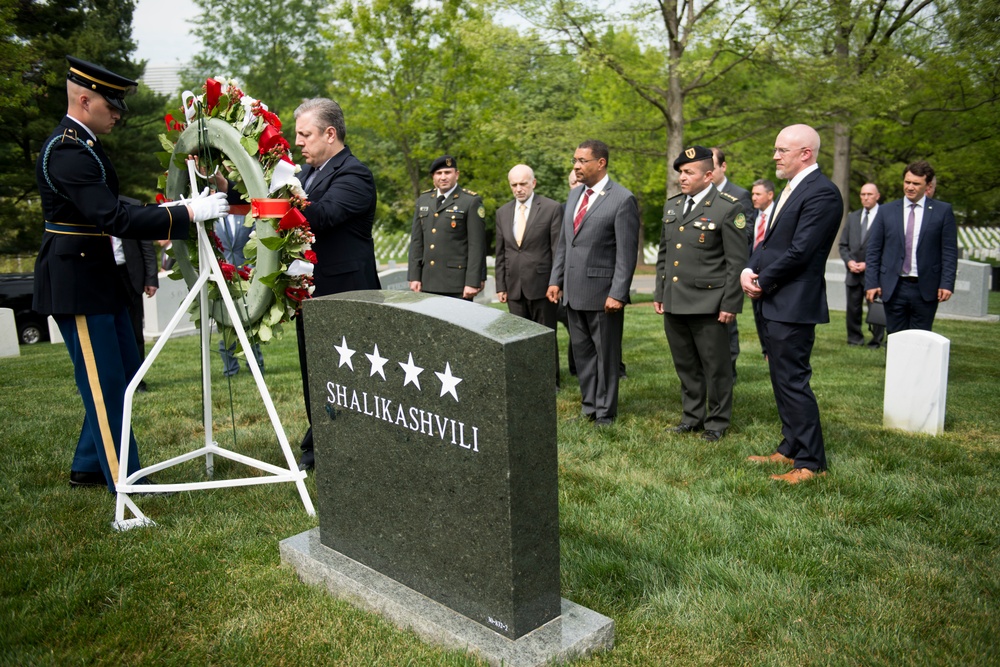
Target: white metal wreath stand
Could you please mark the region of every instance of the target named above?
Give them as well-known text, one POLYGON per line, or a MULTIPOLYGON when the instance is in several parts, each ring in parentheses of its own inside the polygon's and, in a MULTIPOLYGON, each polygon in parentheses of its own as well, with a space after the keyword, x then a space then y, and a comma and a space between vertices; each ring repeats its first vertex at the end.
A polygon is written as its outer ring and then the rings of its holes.
MULTIPOLYGON (((295 482, 307 514, 314 516, 315 510, 305 485, 306 472, 297 470, 297 464, 234 303, 202 221, 198 223, 199 273, 198 278, 126 389, 124 400, 119 462, 128 462, 133 398, 136 389, 197 295, 200 295, 203 401, 205 445, 196 450, 127 474, 127 463, 120 463, 118 473, 116 511, 113 527, 119 531, 156 524, 135 505, 129 495, 133 493, 169 493, 207 489, 288 482, 295 482), (210 314, 207 284, 210 279, 216 283, 265 406, 285 457, 287 469, 222 448, 213 438, 210 361, 210 314), (214 469, 213 456, 218 455, 271 474, 245 478, 164 484, 135 484, 148 475, 201 456, 205 456, 206 474, 211 479, 214 469), (134 517, 125 519, 126 507, 134 517)), ((188 161, 188 168, 193 193, 197 192, 193 161, 188 161)))

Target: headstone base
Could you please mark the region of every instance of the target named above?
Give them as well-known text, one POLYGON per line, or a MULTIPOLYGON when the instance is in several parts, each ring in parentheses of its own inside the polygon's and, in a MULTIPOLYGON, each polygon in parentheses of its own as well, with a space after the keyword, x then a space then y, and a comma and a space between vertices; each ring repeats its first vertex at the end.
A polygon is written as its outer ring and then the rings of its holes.
POLYGON ((318 527, 280 541, 280 559, 294 568, 304 583, 324 586, 333 594, 361 608, 378 613, 403 629, 410 629, 429 642, 477 653, 492 665, 510 667, 532 667, 567 661, 611 649, 614 642, 614 620, 565 599, 561 600, 561 615, 515 641, 504 637, 388 577, 320 543, 318 527))

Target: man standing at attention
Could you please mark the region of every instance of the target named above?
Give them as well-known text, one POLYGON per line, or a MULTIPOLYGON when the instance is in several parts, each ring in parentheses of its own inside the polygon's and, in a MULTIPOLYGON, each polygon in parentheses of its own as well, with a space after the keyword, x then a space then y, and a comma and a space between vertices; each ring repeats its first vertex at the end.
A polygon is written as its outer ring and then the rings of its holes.
POLYGON ((557 304, 564 290, 571 339, 582 397, 582 414, 599 426, 611 425, 617 417, 619 379, 624 313, 637 260, 639 229, 640 224, 636 200, 632 193, 607 176, 609 153, 607 145, 598 140, 586 140, 574 152, 573 163, 580 186, 571 190, 564 210, 562 236, 558 246, 547 295, 552 303, 557 304))
MULTIPOLYGON (((752 185, 751 196, 756 213, 756 219, 753 226, 753 237, 750 243, 749 252, 752 253, 762 241, 770 220, 774 213, 775 205, 774 199, 775 195, 774 191, 775 187, 772 181, 765 179, 759 179, 752 185)), ((765 338, 759 300, 752 300, 751 302, 757 334, 765 360, 767 360, 767 353, 764 343, 765 338)))
POLYGON ((880 295, 885 308, 887 326, 889 334, 908 329, 931 330, 938 303, 949 300, 954 291, 957 269, 957 228, 951 205, 926 196, 927 185, 934 181, 934 170, 925 160, 909 164, 904 173, 904 199, 892 201, 880 208, 869 235, 865 276, 866 297, 870 302, 880 295))
POLYGON ((785 127, 776 138, 774 156, 777 178, 788 179, 762 241, 752 253, 740 279, 744 292, 753 299, 760 299, 771 381, 782 426, 782 440, 776 451, 768 456, 751 456, 748 460, 759 463, 780 463, 794 466, 791 472, 770 477, 793 485, 825 473, 827 466, 818 405, 810 384, 811 372, 810 359, 815 337, 815 325, 829 321, 825 284, 825 263, 839 230, 844 206, 839 190, 819 169, 817 161, 821 138, 813 128, 802 124, 785 127))
MULTIPOLYGON (((303 159, 307 164, 299 176, 310 202, 303 212, 316 239, 313 245, 317 258, 314 270, 315 297, 355 290, 380 289, 372 235, 377 196, 372 171, 354 156, 344 141, 346 128, 343 111, 335 101, 323 98, 304 101, 295 111, 296 145, 300 147, 303 159)), ((305 337, 301 310, 296 319, 299 355, 305 403, 310 426, 301 444, 300 471, 314 467, 314 457, 305 337)))
MULTIPOLYGON (((509 171, 508 180, 515 199, 500 207, 496 214, 496 285, 498 301, 507 304, 511 314, 526 318, 554 330, 557 322, 557 305, 548 300, 546 293, 561 229, 562 207, 558 202, 534 193, 537 182, 531 168, 525 165, 517 165, 509 171)), ((556 347, 556 388, 559 384, 558 346, 556 347)))
MULTIPOLYGON (((227 214, 228 205, 222 192, 169 207, 146 207, 120 202, 118 176, 98 137, 110 133, 127 108, 124 97, 135 90, 137 83, 91 63, 70 57, 67 81, 67 114, 43 145, 35 168, 46 228, 35 266, 33 310, 54 317, 73 362, 76 383, 85 408, 85 417, 70 472, 70 486, 102 486, 114 493, 119 476, 119 457, 125 390, 141 364, 135 334, 127 309, 129 296, 116 261, 110 236, 126 239, 187 239, 190 222, 214 219, 227 214)), ((125 462, 127 475, 141 469, 134 436, 130 436, 129 460, 125 462)))
POLYGON ((729 327, 743 307, 740 274, 747 261, 746 218, 741 204, 732 196, 718 191, 713 183, 712 151, 701 146, 692 146, 684 151, 674 162, 683 196, 666 200, 658 258, 654 302, 655 313, 664 315, 664 327, 676 371, 681 383, 683 416, 680 423, 669 430, 678 434, 703 430, 702 439, 708 442, 718 441, 729 427, 732 413, 733 374, 729 352, 729 327))
MULTIPOLYGON (((711 150, 713 157, 713 183, 719 192, 729 195, 736 199, 743 207, 743 212, 747 222, 746 228, 747 242, 752 241, 750 237, 756 218, 756 211, 752 203, 751 193, 745 189, 728 180, 727 173, 728 166, 725 155, 721 149, 713 146, 711 150)), ((735 317, 728 326, 730 338, 729 340, 732 369, 732 374, 735 382, 737 375, 737 361, 740 351, 738 325, 735 317)))
MULTIPOLYGON (((847 269, 845 280, 846 290, 846 315, 847 341, 849 345, 858 346, 864 345, 864 336, 862 332, 862 313, 865 291, 866 254, 869 234, 878 211, 880 194, 876 185, 872 183, 867 183, 861 187, 860 196, 862 208, 850 213, 840 238, 839 253, 847 269)), ((867 345, 875 349, 879 348, 884 332, 884 327, 877 325, 871 325, 872 340, 867 345)))
POLYGON ((417 201, 411 233, 408 266, 408 278, 411 290, 471 300, 481 290, 485 275, 486 236, 484 223, 485 211, 480 197, 475 193, 459 187, 457 161, 453 156, 445 155, 433 161, 430 171, 436 187, 421 194, 417 201))

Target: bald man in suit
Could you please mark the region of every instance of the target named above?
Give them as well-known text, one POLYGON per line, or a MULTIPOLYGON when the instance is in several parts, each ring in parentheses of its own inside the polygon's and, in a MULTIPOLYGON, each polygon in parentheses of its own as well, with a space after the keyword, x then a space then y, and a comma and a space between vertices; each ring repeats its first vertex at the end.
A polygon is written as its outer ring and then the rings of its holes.
POLYGON ((580 144, 574 154, 573 162, 580 186, 570 192, 565 208, 561 240, 558 246, 547 295, 555 305, 565 291, 565 302, 581 391, 583 416, 601 426, 612 425, 617 417, 619 379, 624 313, 638 256, 639 219, 636 199, 631 192, 608 177, 609 148, 602 141, 588 140, 580 144))

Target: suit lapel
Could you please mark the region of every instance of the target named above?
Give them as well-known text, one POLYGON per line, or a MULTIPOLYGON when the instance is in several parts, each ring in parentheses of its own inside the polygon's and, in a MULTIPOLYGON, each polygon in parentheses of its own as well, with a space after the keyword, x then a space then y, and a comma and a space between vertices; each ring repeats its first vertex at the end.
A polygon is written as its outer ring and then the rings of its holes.
POLYGON ((581 222, 579 230, 576 231, 578 235, 583 229, 594 212, 603 202, 613 187, 613 183, 610 179, 603 190, 599 193, 595 193, 588 202, 588 208, 581 222))

